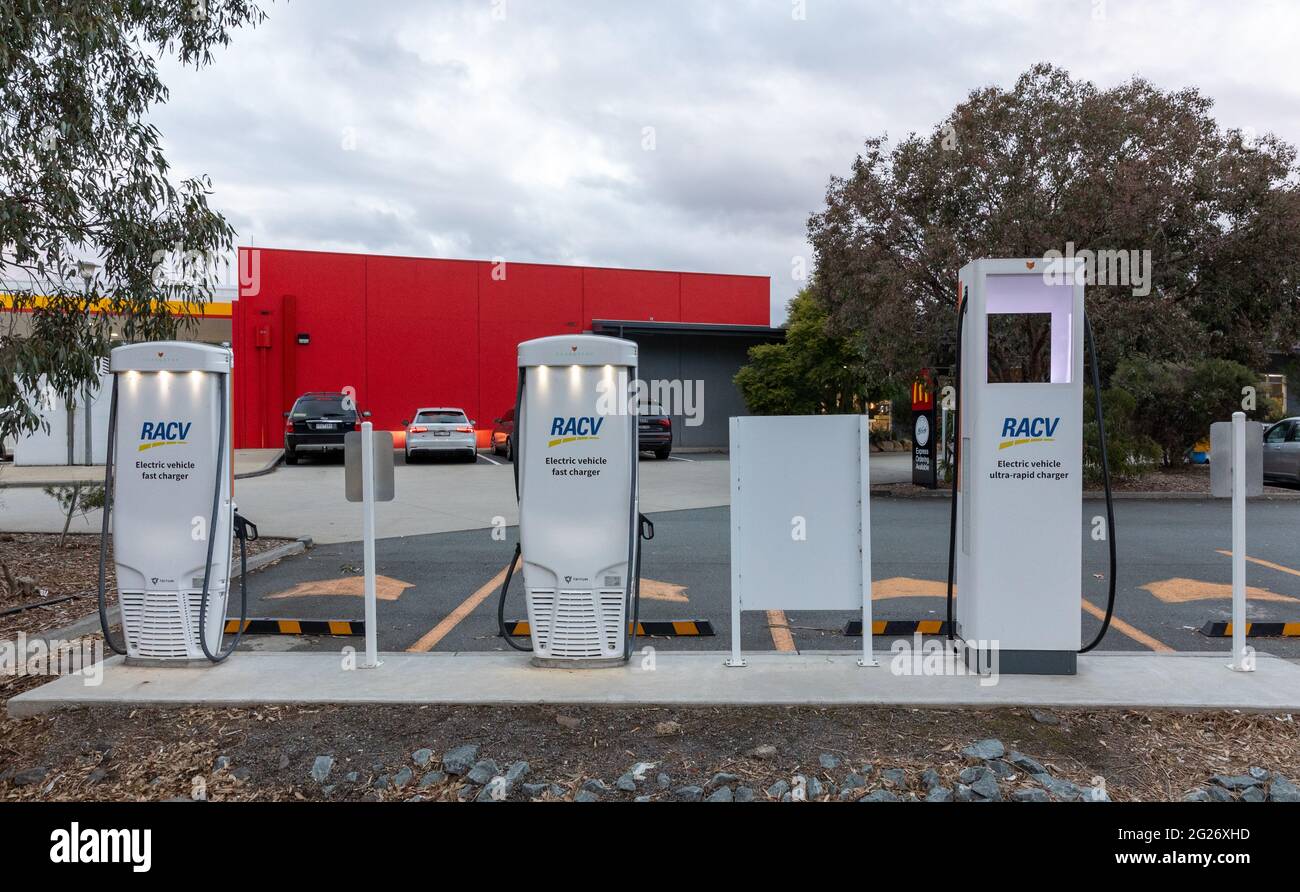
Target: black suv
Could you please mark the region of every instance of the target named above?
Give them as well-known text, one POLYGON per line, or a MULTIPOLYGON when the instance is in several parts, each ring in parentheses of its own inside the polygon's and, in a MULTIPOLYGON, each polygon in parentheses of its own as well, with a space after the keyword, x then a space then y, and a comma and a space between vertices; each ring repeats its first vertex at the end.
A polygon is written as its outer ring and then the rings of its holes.
POLYGON ((660 406, 653 404, 640 406, 638 421, 638 450, 643 451, 651 451, 657 459, 664 460, 670 456, 672 445, 672 424, 671 417, 665 413, 660 406))
POLYGON ((357 413, 355 409, 344 407, 345 394, 336 392, 310 392, 298 397, 290 411, 285 413, 286 423, 284 440, 286 465, 296 465, 301 454, 310 452, 318 454, 343 453, 345 433, 359 428, 361 417, 370 417, 370 412, 357 413))

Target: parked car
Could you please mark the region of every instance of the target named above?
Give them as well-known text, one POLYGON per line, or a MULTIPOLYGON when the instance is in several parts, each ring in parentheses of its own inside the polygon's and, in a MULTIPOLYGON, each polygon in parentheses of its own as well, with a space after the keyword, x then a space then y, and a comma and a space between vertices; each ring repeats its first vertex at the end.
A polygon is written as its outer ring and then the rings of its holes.
POLYGON ((414 455, 454 454, 472 462, 477 460, 477 447, 474 421, 470 420, 461 408, 418 408, 413 421, 402 421, 406 431, 405 446, 405 458, 409 463, 414 455))
POLYGON ((1263 459, 1263 472, 1265 477, 1283 478, 1293 482, 1300 482, 1300 416, 1279 421, 1267 429, 1264 434, 1263 459))
POLYGON ((345 394, 337 392, 308 392, 299 397, 289 412, 284 413, 286 423, 284 440, 286 465, 296 465, 303 453, 326 454, 341 454, 343 450, 345 433, 360 429, 361 418, 370 418, 370 411, 359 413, 353 408, 345 407, 345 394))
MULTIPOLYGON (((672 440, 672 419, 657 405, 651 404, 641 407, 638 422, 638 450, 652 452, 659 459, 664 460, 670 456, 672 440)), ((493 454, 502 455, 513 462, 514 454, 513 446, 515 411, 513 407, 500 417, 495 419, 490 439, 493 454)))
POLYGON ((649 404, 640 407, 638 421, 638 450, 652 452, 658 460, 665 460, 669 458, 672 446, 672 418, 664 412, 659 405, 649 404))
POLYGON ((494 420, 494 426, 490 435, 490 443, 493 453, 497 455, 504 455, 508 460, 513 461, 513 441, 515 410, 512 406, 504 415, 494 420))

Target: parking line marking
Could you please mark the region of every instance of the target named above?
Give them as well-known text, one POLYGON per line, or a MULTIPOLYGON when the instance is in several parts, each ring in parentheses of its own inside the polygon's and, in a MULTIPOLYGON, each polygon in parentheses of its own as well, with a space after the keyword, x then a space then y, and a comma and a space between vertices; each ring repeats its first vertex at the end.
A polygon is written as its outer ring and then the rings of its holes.
POLYGON ((507 566, 461 603, 446 617, 416 642, 407 648, 407 652, 418 653, 430 651, 461 621, 473 611, 494 592, 498 590, 504 579, 509 567, 507 566))
POLYGON ((493 465, 501 465, 502 463, 486 456, 478 453, 478 458, 488 462, 493 465))
MULTIPOLYGON (((1262 559, 1251 557, 1248 554, 1245 558, 1246 561, 1271 569, 1296 576, 1300 576, 1300 571, 1278 564, 1262 559)), ((1217 553, 1232 558, 1233 552, 1229 550, 1217 549, 1217 553)))
MULTIPOLYGON (((1156 652, 1165 653, 1173 653, 1175 649, 1134 627, 1113 614, 1110 622, 1111 627, 1141 644, 1156 652)), ((1105 611, 1097 607, 1086 599, 1082 599, 1083 609, 1099 620, 1104 620, 1105 611)))
POLYGON ((669 460, 674 461, 678 461, 691 463, 695 463, 695 460, 687 459, 675 456, 668 456, 669 460))
POLYGON ((775 648, 778 652, 796 652, 797 650, 785 613, 781 610, 768 610, 766 613, 769 629, 775 648))

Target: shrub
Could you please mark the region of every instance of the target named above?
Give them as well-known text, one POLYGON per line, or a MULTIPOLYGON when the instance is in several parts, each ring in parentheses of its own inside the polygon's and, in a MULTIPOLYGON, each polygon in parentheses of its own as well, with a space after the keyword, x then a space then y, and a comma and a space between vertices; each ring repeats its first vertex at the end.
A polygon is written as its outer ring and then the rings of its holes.
MULTIPOLYGON (((1242 410, 1243 388, 1256 386, 1259 378, 1246 367, 1233 361, 1220 359, 1203 359, 1182 363, 1155 361, 1142 355, 1121 361, 1112 378, 1112 388, 1126 393, 1133 398, 1132 433, 1149 438, 1158 446, 1163 464, 1167 467, 1182 461, 1185 451, 1208 433, 1211 423, 1230 419, 1233 412, 1242 410)), ((1270 408, 1267 400, 1262 400, 1252 415, 1263 418, 1270 408)))
MULTIPOLYGON (((1112 479, 1132 479, 1150 471, 1160 462, 1162 454, 1160 446, 1149 437, 1136 431, 1134 423, 1136 401, 1132 395, 1122 390, 1112 389, 1102 391, 1102 411, 1105 424, 1108 465, 1112 479)), ((1094 391, 1090 387, 1085 389, 1084 422, 1084 480, 1088 486, 1099 486, 1102 482, 1098 429, 1096 420, 1094 391)))

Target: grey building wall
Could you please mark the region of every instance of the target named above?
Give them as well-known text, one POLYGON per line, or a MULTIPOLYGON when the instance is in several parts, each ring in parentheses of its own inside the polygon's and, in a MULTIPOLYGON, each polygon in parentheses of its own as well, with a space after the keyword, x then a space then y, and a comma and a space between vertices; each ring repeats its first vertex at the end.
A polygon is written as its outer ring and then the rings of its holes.
POLYGON ((646 334, 637 332, 624 335, 639 344, 639 376, 648 383, 655 380, 700 381, 703 395, 703 411, 698 414, 699 425, 691 427, 680 414, 673 417, 674 447, 728 448, 730 417, 748 414, 741 396, 732 379, 748 359, 747 352, 751 346, 772 340, 734 335, 716 335, 681 333, 646 334))

